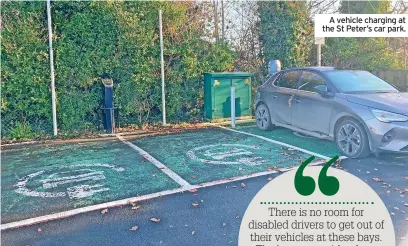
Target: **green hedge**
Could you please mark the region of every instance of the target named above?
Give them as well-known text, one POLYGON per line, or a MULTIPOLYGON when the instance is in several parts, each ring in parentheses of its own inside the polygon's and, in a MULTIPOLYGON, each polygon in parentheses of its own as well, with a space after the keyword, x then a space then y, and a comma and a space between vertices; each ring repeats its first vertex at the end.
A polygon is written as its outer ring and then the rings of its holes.
POLYGON ((274 60, 280 60, 284 68, 300 67, 309 65, 309 58, 311 49, 313 46, 313 29, 310 23, 310 14, 306 2, 302 1, 260 1, 258 3, 260 22, 260 38, 262 45, 262 49, 261 54, 264 59, 266 67, 267 61, 274 60))
MULTIPOLYGON (((99 130, 103 123, 103 87, 101 81, 101 77, 111 77, 115 85, 115 106, 120 107, 120 116, 121 124, 142 124, 160 121, 161 111, 160 53, 158 31, 158 9, 163 9, 167 114, 169 122, 202 120, 203 89, 202 72, 227 71, 233 69, 234 53, 227 45, 221 44, 216 45, 205 40, 206 28, 200 7, 190 2, 167 3, 163 2, 52 2, 52 9, 57 100, 57 112, 58 126, 61 133, 69 133, 99 130)), ((43 2, 4 2, 1 11, 4 28, 2 34, 2 135, 8 138, 31 138, 42 135, 50 134, 52 129, 46 7, 43 2)))

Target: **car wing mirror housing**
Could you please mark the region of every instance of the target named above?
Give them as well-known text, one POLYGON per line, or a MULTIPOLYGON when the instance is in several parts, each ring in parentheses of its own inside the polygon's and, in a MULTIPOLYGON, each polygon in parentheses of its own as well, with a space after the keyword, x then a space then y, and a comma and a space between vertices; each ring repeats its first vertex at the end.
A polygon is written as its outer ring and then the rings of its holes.
POLYGON ((334 93, 330 92, 327 87, 326 85, 318 85, 314 87, 315 91, 321 95, 323 97, 333 97, 334 95, 334 93))

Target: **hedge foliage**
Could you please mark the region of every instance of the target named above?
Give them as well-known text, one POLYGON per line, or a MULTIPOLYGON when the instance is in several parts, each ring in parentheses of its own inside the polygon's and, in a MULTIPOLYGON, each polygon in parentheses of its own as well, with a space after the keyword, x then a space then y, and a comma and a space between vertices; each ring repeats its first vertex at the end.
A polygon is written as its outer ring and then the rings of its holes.
MULTIPOLYGON (((206 30, 202 9, 197 5, 191 2, 52 2, 53 34, 57 98, 57 115, 59 131, 67 133, 99 129, 103 123, 103 87, 100 78, 109 77, 114 81, 115 104, 120 108, 121 124, 137 124, 152 123, 161 119, 160 51, 158 31, 158 10, 163 9, 167 114, 169 121, 194 121, 202 118, 203 90, 202 72, 230 71, 234 66, 234 53, 226 44, 214 44, 205 40, 206 30)), ((2 135, 8 138, 29 138, 50 133, 52 127, 46 7, 43 2, 8 2, 2 4, 1 12, 3 25, 2 40, 2 102, 2 135)))
POLYGON ((261 54, 267 66, 267 61, 279 59, 283 67, 288 68, 305 66, 309 64, 310 51, 313 46, 313 29, 310 23, 310 15, 305 1, 259 1, 260 33, 260 38, 262 45, 262 50, 261 54))

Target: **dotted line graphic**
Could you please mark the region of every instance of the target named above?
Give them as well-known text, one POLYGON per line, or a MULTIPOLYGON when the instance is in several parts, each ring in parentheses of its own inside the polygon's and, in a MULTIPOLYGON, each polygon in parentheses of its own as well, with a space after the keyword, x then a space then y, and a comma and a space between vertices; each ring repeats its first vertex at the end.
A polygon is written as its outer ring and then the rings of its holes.
POLYGON ((363 205, 374 204, 374 202, 260 202, 260 204, 265 205, 271 205, 277 204, 275 205, 284 204, 288 204, 288 205, 292 204, 309 205, 315 205, 324 204, 322 205, 331 204, 338 204, 355 205, 363 205))

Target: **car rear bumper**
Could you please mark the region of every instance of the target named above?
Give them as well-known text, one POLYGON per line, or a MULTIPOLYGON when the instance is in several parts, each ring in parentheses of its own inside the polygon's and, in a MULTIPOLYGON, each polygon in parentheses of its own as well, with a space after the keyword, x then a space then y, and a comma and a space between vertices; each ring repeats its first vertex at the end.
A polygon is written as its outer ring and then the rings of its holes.
POLYGON ((374 118, 366 121, 365 122, 367 126, 370 140, 371 148, 374 152, 379 150, 384 151, 404 153, 408 153, 408 122, 399 122, 385 123, 374 118))

